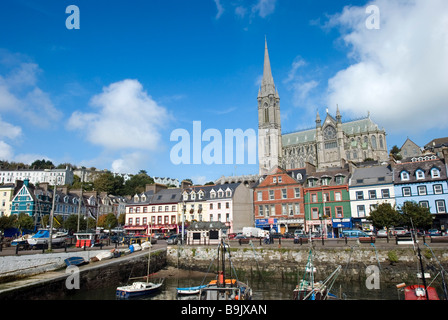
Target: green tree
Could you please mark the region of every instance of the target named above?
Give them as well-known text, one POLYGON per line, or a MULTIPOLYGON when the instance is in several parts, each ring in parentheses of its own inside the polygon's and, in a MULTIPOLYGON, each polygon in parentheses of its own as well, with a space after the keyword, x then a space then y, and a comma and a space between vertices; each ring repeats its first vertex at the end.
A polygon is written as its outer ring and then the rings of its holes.
POLYGON ((390 153, 395 160, 400 160, 402 159, 402 155, 400 153, 401 150, 395 145, 394 145, 391 150, 390 153))
POLYGON ((6 229, 12 228, 14 227, 14 223, 15 217, 13 217, 17 215, 13 215, 9 216, 4 216, 0 217, 0 230, 4 231, 6 229))
POLYGON ((121 226, 125 225, 125 219, 126 215, 127 214, 123 213, 119 215, 118 218, 118 224, 121 226))
POLYGON ((14 223, 14 226, 21 231, 22 231, 25 229, 33 229, 34 225, 34 221, 32 217, 27 214, 28 213, 21 212, 18 216, 14 223))
POLYGON ((433 222, 433 219, 429 209, 421 206, 414 201, 407 201, 399 208, 399 212, 401 215, 401 224, 412 228, 412 226, 415 228, 428 230, 431 226, 433 222))
POLYGON ((118 226, 118 220, 113 213, 108 213, 110 214, 100 216, 98 222, 98 226, 110 230, 118 226))
POLYGON ((31 165, 31 167, 35 167, 37 169, 50 169, 55 167, 55 165, 49 160, 41 159, 43 160, 35 160, 31 165))
POLYGON ((370 216, 366 218, 371 221, 374 227, 378 229, 386 228, 389 232, 389 228, 398 224, 399 224, 401 218, 398 212, 392 207, 390 203, 383 203, 378 205, 376 209, 370 212, 370 216))
POLYGON ((142 170, 138 174, 134 175, 128 180, 125 182, 123 191, 123 195, 134 195, 137 193, 141 193, 145 191, 145 188, 147 184, 153 184, 154 180, 149 176, 148 177, 147 173, 142 170))
MULTIPOLYGON (((71 233, 75 232, 77 231, 78 219, 78 215, 76 214, 71 214, 63 223, 63 227, 69 231, 71 233)), ((86 221, 84 217, 82 216, 81 215, 80 222, 80 230, 85 230, 86 228, 86 221)))

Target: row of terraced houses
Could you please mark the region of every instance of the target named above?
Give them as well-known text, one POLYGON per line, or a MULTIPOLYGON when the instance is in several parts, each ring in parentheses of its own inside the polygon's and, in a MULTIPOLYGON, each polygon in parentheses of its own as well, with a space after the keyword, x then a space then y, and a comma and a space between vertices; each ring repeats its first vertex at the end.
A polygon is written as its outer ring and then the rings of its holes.
MULTIPOLYGON (((286 170, 277 166, 262 176, 254 175, 244 181, 245 176, 219 180, 215 185, 194 186, 184 181, 181 187, 173 189, 161 184, 147 185, 145 192, 126 198, 98 193, 85 193, 79 206, 80 191, 69 191, 65 188, 57 188, 55 213, 66 217, 71 214, 77 214, 80 206, 82 214, 95 218, 99 215, 111 212, 117 215, 126 213, 125 230, 137 233, 164 232, 178 232, 183 222, 187 227, 192 221, 221 222, 227 226, 229 233, 239 232, 245 226, 253 226, 282 233, 300 229, 313 232, 324 232, 327 237, 338 237, 343 229, 352 228, 371 229, 367 216, 380 203, 387 202, 399 207, 406 201, 414 201, 430 210, 434 217, 434 227, 445 231, 448 226, 447 203, 448 199, 447 166, 448 148, 442 154, 429 153, 407 158, 401 161, 352 163, 346 163, 342 166, 319 170, 308 162, 304 168, 286 170)), ((2 215, 25 213, 37 218, 50 213, 53 193, 48 183, 41 183, 37 188, 26 179, 12 184, 0 185, 0 210, 2 215)))

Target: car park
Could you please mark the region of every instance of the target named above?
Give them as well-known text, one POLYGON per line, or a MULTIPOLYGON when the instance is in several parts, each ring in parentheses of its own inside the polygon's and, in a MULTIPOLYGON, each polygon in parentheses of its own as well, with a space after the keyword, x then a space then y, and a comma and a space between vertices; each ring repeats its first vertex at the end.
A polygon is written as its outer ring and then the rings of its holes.
POLYGON ((401 236, 405 235, 408 231, 405 228, 401 227, 396 227, 393 232, 395 236, 401 236))
POLYGON ((381 229, 377 231, 376 237, 381 238, 386 238, 387 236, 387 230, 385 229, 381 229))

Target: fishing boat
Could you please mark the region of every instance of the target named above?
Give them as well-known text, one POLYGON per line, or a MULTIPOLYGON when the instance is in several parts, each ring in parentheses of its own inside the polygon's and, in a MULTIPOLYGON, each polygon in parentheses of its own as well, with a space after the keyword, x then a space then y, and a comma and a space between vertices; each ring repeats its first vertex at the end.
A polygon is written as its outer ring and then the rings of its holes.
POLYGON ((238 280, 235 272, 235 277, 226 278, 225 257, 226 250, 228 253, 231 271, 233 269, 231 263, 230 254, 230 250, 227 250, 222 239, 221 243, 218 247, 218 271, 217 278, 211 281, 199 290, 199 296, 200 300, 252 300, 252 290, 249 285, 238 280))
MULTIPOLYGON (((34 235, 30 238, 27 239, 28 244, 33 247, 45 245, 49 243, 50 234, 50 230, 46 229, 41 229, 34 235)), ((67 235, 67 233, 63 232, 56 232, 56 233, 52 235, 52 244, 58 246, 56 245, 61 245, 65 242, 67 235)))
POLYGON ((176 288, 178 296, 179 295, 195 295, 199 294, 200 290, 206 287, 208 285, 201 285, 199 286, 188 287, 180 288, 176 288))
POLYGON ((129 285, 117 287, 116 292, 116 299, 125 299, 152 294, 158 292, 163 284, 165 278, 161 278, 156 281, 149 281, 150 275, 149 270, 150 272, 150 264, 151 248, 149 248, 148 258, 147 275, 142 278, 146 278, 146 281, 136 281, 129 285))
POLYGON ((418 285, 413 285, 407 286, 404 290, 405 300, 440 300, 436 290, 435 288, 430 286, 426 287, 424 285, 420 285, 416 284, 418 285))
MULTIPOLYGON (((424 271, 423 263, 421 254, 419 246, 417 244, 417 255, 420 266, 420 272, 417 273, 417 278, 422 279, 422 284, 416 284, 407 286, 403 283, 396 286, 398 290, 404 288, 404 299, 412 301, 415 300, 440 300, 437 292, 435 288, 431 286, 426 284, 426 278, 430 278, 430 274, 425 272, 424 271)), ((443 273, 442 275, 442 281, 445 288, 443 273)))
POLYGON ((336 300, 337 298, 334 294, 330 293, 332 287, 337 277, 341 270, 341 266, 338 266, 333 273, 328 276, 324 281, 320 281, 316 282, 315 279, 316 268, 313 263, 312 255, 312 251, 310 249, 307 263, 305 267, 305 271, 303 277, 299 283, 293 291, 293 300, 336 300))

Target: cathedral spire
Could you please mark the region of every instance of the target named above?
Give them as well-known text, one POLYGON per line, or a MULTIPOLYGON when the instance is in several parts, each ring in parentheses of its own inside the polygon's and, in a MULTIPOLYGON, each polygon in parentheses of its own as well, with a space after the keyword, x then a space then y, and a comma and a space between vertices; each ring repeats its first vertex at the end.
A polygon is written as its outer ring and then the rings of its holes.
POLYGON ((263 94, 275 94, 275 86, 274 81, 272 75, 270 62, 267 44, 267 40, 265 36, 265 44, 264 61, 263 74, 261 90, 263 94))

